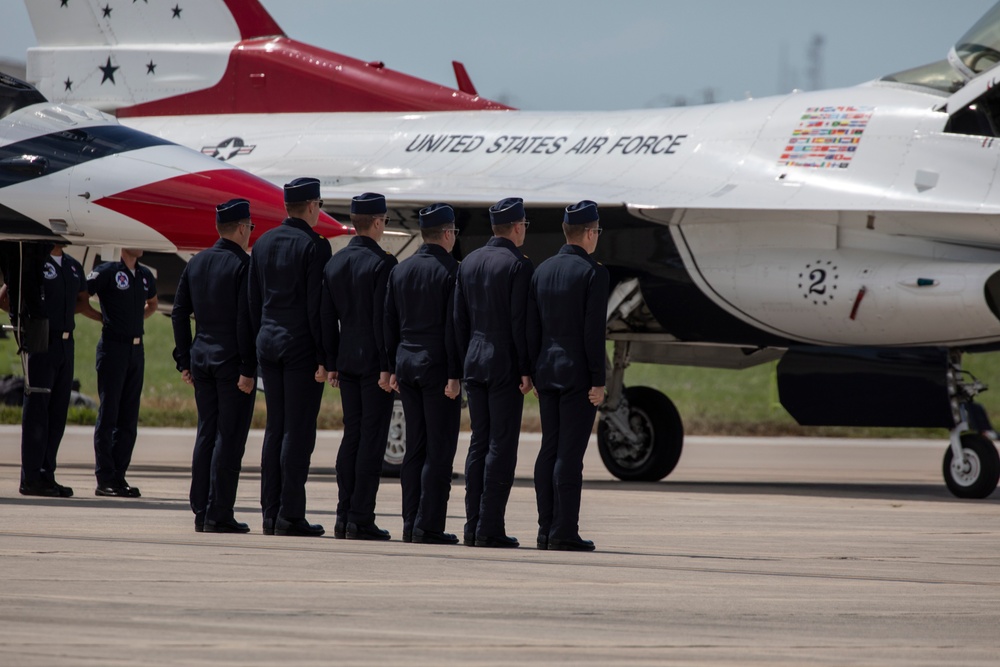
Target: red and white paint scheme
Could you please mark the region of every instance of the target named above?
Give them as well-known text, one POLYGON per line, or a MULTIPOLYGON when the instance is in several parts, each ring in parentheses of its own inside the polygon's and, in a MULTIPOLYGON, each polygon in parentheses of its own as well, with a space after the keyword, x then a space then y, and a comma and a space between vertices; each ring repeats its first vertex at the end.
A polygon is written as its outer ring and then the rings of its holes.
MULTIPOLYGON (((237 196, 251 200, 255 227, 253 239, 285 218, 282 189, 252 174, 167 141, 120 125, 116 119, 94 109, 76 105, 41 102, 18 109, 0 119, 0 238, 6 240, 58 240, 76 245, 132 247, 165 252, 198 250, 211 246, 218 238, 214 225, 214 207, 220 202, 237 196)), ((330 238, 347 230, 325 213, 318 229, 330 238)))
POLYGON ((622 479, 658 479, 671 470, 680 456, 682 428, 667 397, 652 390, 622 390, 622 372, 629 361, 740 368, 780 358, 777 381, 783 404, 803 424, 947 427, 953 432, 944 467, 949 488, 958 495, 981 496, 994 491, 1000 472, 991 425, 971 398, 980 388, 959 367, 962 353, 1000 349, 1000 93, 995 65, 1000 59, 1000 4, 989 12, 939 61, 856 86, 696 107, 592 113, 523 112, 298 43, 285 37, 256 0, 201 0, 165 6, 70 0, 28 4, 40 45, 28 51, 28 77, 55 99, 80 100, 118 114, 128 125, 223 159, 278 185, 304 170, 320 179, 328 210, 343 211, 353 195, 367 190, 385 193, 404 228, 413 229, 417 209, 435 201, 457 206, 463 252, 488 238, 486 207, 504 196, 522 196, 533 223, 525 250, 537 263, 561 246, 561 208, 585 198, 598 202, 604 231, 597 254, 614 278, 607 330, 617 349, 598 440, 606 464, 622 479), (321 81, 322 96, 283 95, 284 86, 321 81))
POLYGON ((40 47, 29 50, 28 59, 40 90, 47 96, 59 91, 59 98, 118 113, 118 117, 231 113, 327 112, 332 111, 427 111, 507 109, 505 105, 479 97, 460 64, 455 65, 463 90, 452 89, 391 70, 379 62, 365 62, 289 39, 256 0, 199 0, 174 3, 112 3, 87 0, 57 0, 53 3, 26 2, 40 47))

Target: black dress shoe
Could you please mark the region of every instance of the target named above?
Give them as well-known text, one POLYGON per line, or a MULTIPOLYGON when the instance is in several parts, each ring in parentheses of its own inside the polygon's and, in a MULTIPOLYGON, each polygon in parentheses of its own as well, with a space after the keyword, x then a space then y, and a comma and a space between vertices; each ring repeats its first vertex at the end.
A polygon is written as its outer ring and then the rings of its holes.
POLYGON ((205 512, 195 513, 194 526, 195 532, 204 532, 205 522, 205 512))
POLYGON ((107 484, 99 484, 95 491, 95 496, 118 497, 129 497, 128 491, 129 490, 115 483, 109 483, 107 484))
POLYGON ((337 539, 346 539, 346 522, 338 520, 335 524, 334 529, 334 537, 337 539))
POLYGON ((121 480, 121 486, 125 489, 127 497, 136 498, 141 497, 140 491, 138 487, 131 486, 123 477, 121 480))
POLYGON ((459 539, 456 535, 444 532, 430 531, 424 531, 420 529, 414 529, 412 536, 413 543, 436 544, 446 544, 450 545, 459 543, 459 539))
POLYGON ((73 489, 70 487, 64 486, 56 482, 52 483, 59 492, 60 497, 68 498, 73 497, 74 493, 73 489))
POLYGON ((236 521, 233 517, 224 521, 217 522, 212 520, 207 520, 204 525, 204 532, 213 533, 249 533, 250 531, 248 524, 236 521))
POLYGON ((463 542, 465 546, 473 547, 477 545, 475 545, 476 539, 474 534, 465 533, 463 537, 463 542))
POLYGON ((402 541, 405 543, 410 543, 415 541, 413 538, 413 530, 408 530, 404 528, 402 534, 402 541))
POLYGON ((548 548, 549 539, 547 535, 539 534, 536 541, 537 549, 542 550, 547 550, 548 548))
POLYGON ((50 497, 60 497, 61 495, 58 489, 55 485, 44 480, 40 480, 35 482, 21 482, 19 489, 20 495, 50 497))
POLYGON ((263 518, 263 535, 275 535, 275 519, 271 518, 263 518))
POLYGON ((274 528, 274 535, 279 536, 290 536, 319 537, 323 535, 325 531, 321 524, 310 524, 305 518, 287 519, 279 516, 275 521, 274 528))
POLYGON ((346 528, 346 538, 357 540, 384 541, 390 540, 392 535, 386 530, 380 529, 374 523, 370 524, 357 524, 352 522, 348 522, 346 528))
POLYGON ((595 544, 589 540, 585 540, 577 536, 578 537, 560 539, 552 538, 548 539, 548 550, 567 551, 595 551, 595 544))
POLYGON ((498 536, 484 536, 476 535, 475 547, 498 548, 515 548, 519 547, 519 541, 514 537, 504 535, 498 536))

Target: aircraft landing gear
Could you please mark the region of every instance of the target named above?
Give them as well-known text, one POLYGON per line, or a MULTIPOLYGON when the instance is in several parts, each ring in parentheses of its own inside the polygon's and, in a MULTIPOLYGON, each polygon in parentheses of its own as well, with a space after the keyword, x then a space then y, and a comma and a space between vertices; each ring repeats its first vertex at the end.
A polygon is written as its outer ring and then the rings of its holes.
POLYGON ((946 485, 951 493, 959 498, 980 499, 987 497, 995 490, 1000 479, 1000 456, 993 441, 996 435, 982 406, 973 402, 974 397, 987 387, 961 368, 961 354, 953 351, 949 376, 949 387, 951 391, 953 416, 956 426, 951 432, 950 445, 944 454, 942 469, 946 485))
POLYGON ((1000 457, 994 444, 989 438, 978 433, 969 432, 960 436, 960 455, 956 457, 953 446, 947 449, 944 456, 942 468, 946 484, 953 495, 960 498, 981 499, 990 495, 996 487, 1000 478, 1000 457))
POLYGON ((666 395, 650 387, 623 387, 624 370, 629 363, 629 342, 616 341, 613 366, 609 382, 608 396, 601 408, 597 434, 599 452, 606 467, 616 477, 625 481, 657 481, 669 475, 678 463, 683 447, 683 426, 679 413, 666 395))

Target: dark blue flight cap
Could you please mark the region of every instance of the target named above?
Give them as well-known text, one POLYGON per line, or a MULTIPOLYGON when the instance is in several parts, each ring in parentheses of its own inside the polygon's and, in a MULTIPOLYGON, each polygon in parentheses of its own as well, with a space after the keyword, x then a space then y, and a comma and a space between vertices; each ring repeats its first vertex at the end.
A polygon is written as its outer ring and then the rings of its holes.
POLYGON ((320 182, 318 178, 302 177, 294 180, 284 185, 284 199, 285 203, 297 203, 320 199, 320 182))
POLYGON ((498 225, 509 224, 521 221, 525 219, 525 214, 523 204, 523 199, 515 197, 503 199, 491 206, 489 210, 492 225, 498 225))
POLYGON ((250 203, 247 199, 235 198, 216 206, 216 223, 220 224, 236 222, 250 218, 250 203))
POLYGON ((419 211, 419 227, 423 229, 436 227, 448 223, 454 223, 455 219, 454 211, 452 207, 445 203, 435 203, 419 211))
POLYGON ((368 215, 384 215, 387 211, 386 201, 383 195, 376 193, 364 193, 353 198, 351 205, 351 214, 368 215))
POLYGON ((599 218, 597 206, 595 202, 588 200, 584 200, 572 205, 568 206, 565 211, 563 223, 571 225, 576 225, 597 222, 599 218))

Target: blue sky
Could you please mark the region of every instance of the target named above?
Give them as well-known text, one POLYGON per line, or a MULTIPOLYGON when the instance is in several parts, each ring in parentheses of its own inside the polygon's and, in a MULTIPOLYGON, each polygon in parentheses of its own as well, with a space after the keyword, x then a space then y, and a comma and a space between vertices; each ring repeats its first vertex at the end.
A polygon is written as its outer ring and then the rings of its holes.
MULTIPOLYGON (((615 109, 670 105, 681 99, 692 105, 712 96, 717 102, 812 88, 807 53, 816 35, 823 35, 821 81, 823 88, 847 86, 945 57, 950 46, 994 4, 994 0, 713 0, 503 0, 262 0, 265 7, 290 37, 364 60, 383 60, 389 68, 454 86, 451 59, 463 61, 481 94, 526 109, 615 109)), ((1 0, 4 24, 0 28, 0 58, 21 60, 34 39, 22 0, 1 0)), ((204 0, 168 0, 173 4, 204 0)))

